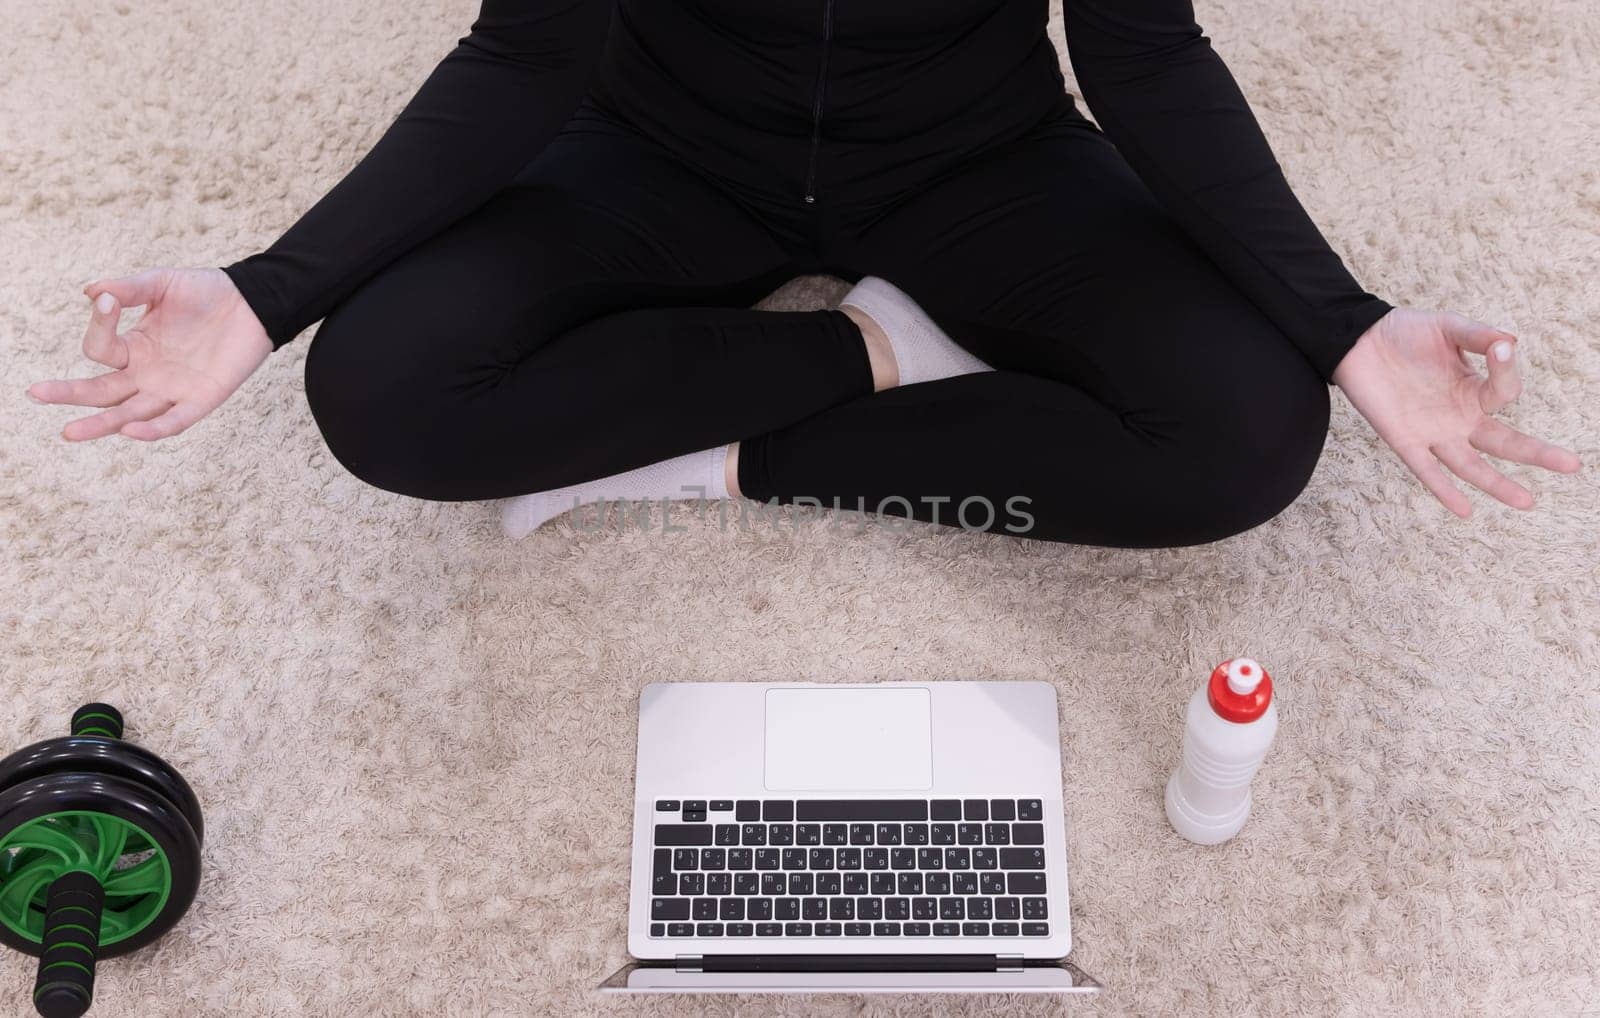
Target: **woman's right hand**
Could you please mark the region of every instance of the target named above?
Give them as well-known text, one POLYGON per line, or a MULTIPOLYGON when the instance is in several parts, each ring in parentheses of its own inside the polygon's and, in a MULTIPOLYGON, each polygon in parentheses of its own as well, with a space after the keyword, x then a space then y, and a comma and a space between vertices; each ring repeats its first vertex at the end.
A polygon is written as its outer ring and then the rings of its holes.
POLYGON ((173 436, 187 429, 228 399, 274 349, 267 333, 228 276, 219 269, 153 269, 126 277, 91 283, 83 290, 93 303, 90 322, 82 344, 86 357, 113 370, 90 378, 36 382, 27 393, 36 402, 106 409, 68 423, 61 434, 69 441, 93 440, 116 433, 145 442, 173 436), (120 336, 117 331, 122 308, 144 306, 144 315, 120 336))

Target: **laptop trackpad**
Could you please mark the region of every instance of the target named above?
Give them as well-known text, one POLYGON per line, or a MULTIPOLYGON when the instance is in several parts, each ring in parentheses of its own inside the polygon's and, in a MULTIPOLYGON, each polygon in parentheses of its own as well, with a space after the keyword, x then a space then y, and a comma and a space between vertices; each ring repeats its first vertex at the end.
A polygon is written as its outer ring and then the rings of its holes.
POLYGON ((765 756, 765 786, 772 790, 819 791, 870 791, 926 789, 932 786, 931 695, 927 688, 897 688, 801 689, 769 689, 766 695, 765 756))

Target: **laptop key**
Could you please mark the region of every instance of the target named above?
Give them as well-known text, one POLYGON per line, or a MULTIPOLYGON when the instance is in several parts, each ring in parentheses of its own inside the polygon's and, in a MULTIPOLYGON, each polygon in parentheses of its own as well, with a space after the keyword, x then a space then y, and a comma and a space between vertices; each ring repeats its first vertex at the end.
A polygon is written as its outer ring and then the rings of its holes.
POLYGON ((654 830, 654 844, 658 846, 707 846, 713 844, 713 827, 708 824, 656 824, 654 830))
POLYGON ((830 848, 811 848, 808 854, 809 868, 813 870, 830 870, 834 868, 834 850, 830 848))
POLYGON ((785 936, 794 937, 808 937, 812 935, 813 931, 813 927, 811 923, 807 922, 791 922, 784 925, 784 932, 785 936))
POLYGON ((686 808, 682 814, 683 820, 687 823, 703 823, 708 819, 706 810, 692 810, 686 808))
POLYGON ((852 922, 844 924, 844 932, 847 937, 857 937, 870 935, 871 931, 871 926, 867 923, 852 922))
POLYGON ((685 896, 700 895, 705 894, 705 874, 696 872, 697 873, 680 873, 678 893, 685 896))
POLYGON ((876 844, 886 846, 894 846, 902 843, 902 829, 899 823, 879 823, 876 828, 876 844))
POLYGON ((923 848, 917 850, 918 868, 924 870, 937 870, 943 868, 943 851, 937 848, 923 848))
POLYGON ((710 871, 726 869, 726 850, 719 848, 708 848, 700 851, 700 869, 710 871))
POLYGON ((933 845, 956 845, 956 825, 951 823, 936 823, 931 826, 931 840, 933 845))
POLYGON ((671 872, 653 874, 652 893, 659 895, 671 895, 676 893, 678 881, 677 875, 671 872))
POLYGON ((769 822, 793 822, 795 818, 795 803, 790 800, 768 800, 763 802, 762 809, 762 819, 769 822))
POLYGON ((1013 842, 1018 845, 1044 845, 1044 832, 1042 823, 1020 823, 1012 826, 1011 834, 1013 842))
POLYGON ((934 800, 931 804, 930 812, 932 820, 960 820, 962 812, 961 802, 957 800, 934 800))
POLYGON ((900 935, 900 924, 892 922, 878 922, 873 925, 873 935, 879 937, 891 937, 900 935))
POLYGON ((1026 937, 1044 937, 1049 935, 1049 927, 1047 923, 1041 922, 1036 922, 1028 923, 1026 922, 1022 924, 1022 935, 1026 937))
POLYGON ((796 843, 803 846, 815 846, 821 844, 821 824, 801 824, 796 826, 796 843))
POLYGON ((754 928, 751 924, 742 922, 738 923, 729 923, 726 928, 728 937, 749 937, 753 935, 754 928))
POLYGON ((984 872, 979 875, 981 893, 988 895, 1002 895, 1006 893, 1006 883, 1004 874, 996 872, 984 872))
POLYGON ((912 906, 913 918, 921 920, 930 920, 938 917, 938 906, 937 899, 929 897, 919 897, 913 900, 912 906))
POLYGON ((739 872, 734 875, 734 893, 741 896, 752 896, 760 893, 759 882, 760 877, 752 872, 739 872))
POLYGON ((784 848, 781 854, 782 868, 786 870, 806 870, 808 854, 804 848, 784 848))
POLYGON ((773 848, 763 848, 755 850, 755 870, 778 870, 781 865, 781 851, 773 848))
POLYGON ((743 824, 742 829, 742 844, 748 846, 760 846, 766 844, 766 825, 758 824, 743 824))
POLYGON ((718 899, 708 898, 698 898, 693 901, 692 918, 698 921, 709 921, 717 919, 718 909, 718 899))
POLYGON ((962 845, 983 845, 983 823, 963 823, 958 825, 957 836, 958 843, 962 845))
POLYGON ((931 925, 925 922, 910 922, 902 924, 902 932, 905 937, 926 937, 931 935, 931 925))
POLYGON ((891 897, 884 900, 884 915, 887 920, 903 921, 911 918, 910 899, 903 897, 891 897))
POLYGON ((991 931, 994 936, 999 937, 1016 937, 1020 935, 1020 928, 1017 923, 1011 922, 996 922, 991 925, 991 931))
POLYGON ((665 924, 661 923, 652 923, 649 927, 649 935, 653 938, 665 937, 665 924))
POLYGON ((719 824, 714 827, 715 832, 714 839, 716 845, 725 847, 740 845, 740 827, 735 824, 719 824))
POLYGON ((883 848, 863 848, 864 868, 868 870, 884 870, 888 868, 889 862, 888 850, 883 848))
POLYGON ((1003 845, 1010 844, 1010 825, 1005 823, 989 823, 984 825, 984 842, 989 845, 1003 845))
POLYGON ((843 890, 846 895, 864 895, 868 893, 869 881, 868 874, 853 872, 843 874, 843 890))
POLYGON ((881 896, 895 894, 897 889, 896 875, 890 872, 877 872, 870 874, 869 893, 881 896))
POLYGON ((989 819, 988 806, 988 801, 984 799, 968 799, 963 802, 964 819, 971 821, 985 821, 989 819))
POLYGON ((734 810, 734 804, 732 800, 711 800, 709 803, 709 809, 714 812, 727 812, 734 810))
POLYGON ((690 923, 685 922, 683 923, 672 923, 667 925, 667 933, 669 937, 690 937, 694 936, 694 926, 690 923))
POLYGON ((689 848, 680 848, 673 852, 673 868, 680 871, 692 871, 699 868, 699 853, 697 849, 689 848))
POLYGON ((696 937, 722 937, 724 934, 724 925, 720 922, 704 922, 696 924, 696 937))
POLYGON ((842 871, 847 870, 860 870, 862 866, 862 853, 860 848, 841 848, 836 851, 836 868, 842 871))
POLYGON ((746 914, 748 919, 752 921, 766 921, 773 918, 773 899, 765 898, 753 898, 748 901, 746 914))
POLYGON ((1042 799, 1024 799, 1019 801, 1017 819, 1023 821, 1042 821, 1042 799))
POLYGON ((951 893, 951 885, 950 874, 943 872, 925 874, 925 890, 928 895, 947 895, 951 893))
POLYGON ((1017 872, 1008 874, 1008 892, 1013 895, 1043 895, 1046 890, 1046 880, 1044 872, 1017 872))
POLYGON ((1038 848, 1000 848, 999 853, 999 860, 1002 868, 1008 870, 1043 870, 1045 865, 1043 849, 1038 848))
POLYGON ((993 918, 993 899, 985 897, 976 897, 969 900, 967 904, 968 919, 976 920, 989 920, 993 918))
POLYGON ((784 874, 777 872, 766 872, 760 874, 760 893, 769 896, 777 896, 785 894, 787 890, 787 882, 784 874))
POLYGON ((806 897, 802 903, 802 918, 806 920, 824 920, 829 918, 828 899, 816 897, 806 897))
POLYGON ((1009 822, 1016 819, 1016 804, 1014 800, 1008 799, 994 799, 989 802, 991 820, 1009 822))
POLYGON ((774 917, 781 921, 797 920, 800 916, 800 903, 798 898, 787 897, 775 899, 774 917))
POLYGON ((914 869, 916 864, 916 853, 914 849, 908 848, 895 848, 890 851, 890 865, 893 870, 907 870, 914 869))
POLYGON ((976 869, 995 869, 998 865, 998 856, 995 848, 973 848, 972 853, 972 866, 976 869))
POLYGON ((783 926, 778 923, 756 923, 756 937, 774 937, 781 936, 783 932, 783 926))
POLYGON ((935 937, 941 937, 958 936, 960 933, 960 924, 953 922, 941 922, 932 924, 932 932, 935 937))
POLYGON ((658 812, 679 812, 682 808, 680 800, 661 799, 655 801, 655 810, 658 812))
POLYGON ((995 899, 995 911, 997 919, 1012 920, 1018 919, 1020 915, 1020 899, 1013 897, 995 899))
POLYGON ((914 824, 908 823, 903 826, 903 838, 904 844, 912 846, 919 846, 929 844, 930 831, 928 823, 914 824))
POLYGON ((989 924, 985 922, 967 922, 962 925, 962 935, 970 937, 981 937, 989 935, 989 924))
POLYGON ((842 928, 841 924, 832 922, 820 922, 815 925, 814 930, 816 936, 821 937, 835 937, 840 936, 842 932, 842 928))
POLYGON ((939 899, 939 918, 947 920, 959 920, 965 918, 965 901, 961 898, 948 897, 939 899))
POLYGON ((923 878, 921 872, 903 872, 898 874, 897 893, 908 896, 923 894, 923 878))
POLYGON ((759 801, 749 800, 739 800, 735 808, 735 819, 740 823, 753 822, 761 820, 761 805, 759 801))
POLYGON ((838 895, 842 893, 842 875, 838 873, 817 873, 816 893, 822 895, 838 895))
POLYGON ((844 845, 848 843, 848 825, 841 823, 830 823, 823 825, 823 843, 827 845, 844 845))
POLYGON ((719 910, 719 919, 726 921, 739 921, 745 919, 745 910, 746 904, 744 899, 730 897, 721 899, 719 910))
POLYGON ((1041 920, 1048 919, 1048 903, 1046 898, 1038 897, 1023 898, 1022 907, 1022 914, 1024 919, 1031 920, 1041 920))
POLYGON ((683 808, 685 812, 695 811, 700 812, 706 812, 708 803, 704 800, 685 800, 683 803, 683 808))
POLYGON ((960 872, 952 875, 952 884, 954 893, 960 895, 976 895, 979 889, 977 873, 972 872, 960 872))
POLYGON ((952 870, 966 869, 971 866, 969 849, 945 849, 945 868, 952 870))
POLYGON ((753 851, 749 849, 731 849, 728 853, 728 869, 733 870, 750 870, 753 865, 753 851))
POLYGON ((851 845, 874 845, 875 827, 872 823, 851 823, 849 827, 849 837, 851 845))
POLYGON ((857 918, 865 920, 879 920, 883 918, 883 903, 881 898, 869 897, 857 898, 857 918))
POLYGON ((776 846, 786 846, 794 844, 795 831, 793 824, 781 823, 769 824, 768 837, 768 844, 776 846))
POLYGON ((732 877, 729 872, 707 874, 707 894, 713 896, 724 897, 732 894, 732 877))
POLYGON ((838 897, 830 900, 829 918, 836 920, 853 920, 855 916, 855 899, 846 897, 838 897))
POLYGON ((652 899, 651 908, 651 919, 655 921, 681 921, 690 919, 690 900, 681 898, 652 899))

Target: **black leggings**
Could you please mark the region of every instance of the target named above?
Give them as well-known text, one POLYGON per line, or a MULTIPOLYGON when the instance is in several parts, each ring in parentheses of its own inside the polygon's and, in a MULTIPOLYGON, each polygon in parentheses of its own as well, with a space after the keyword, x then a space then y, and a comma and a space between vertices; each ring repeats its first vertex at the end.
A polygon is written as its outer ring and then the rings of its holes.
MULTIPOLYGON (((488 500, 569 485, 738 440, 740 486, 749 498, 873 507, 948 524, 962 501, 981 498, 997 508, 992 530, 1016 532, 1007 504, 1026 506, 1028 537, 1113 547, 1177 546, 1221 539, 1269 520, 1299 495, 1316 465, 1328 427, 1328 390, 1309 360, 1181 232, 1102 134, 1074 113, 1052 119, 1025 137, 972 155, 916 189, 861 206, 775 205, 730 182, 713 179, 626 125, 586 104, 557 139, 488 204, 390 264, 329 315, 307 358, 309 403, 334 455, 359 478, 393 492, 433 500, 488 500), (812 273, 884 277, 919 302, 952 337, 998 370, 875 393, 859 330, 840 312, 779 313, 748 308, 790 277, 812 273)), ((973 510, 964 521, 981 528, 988 514, 973 510)))

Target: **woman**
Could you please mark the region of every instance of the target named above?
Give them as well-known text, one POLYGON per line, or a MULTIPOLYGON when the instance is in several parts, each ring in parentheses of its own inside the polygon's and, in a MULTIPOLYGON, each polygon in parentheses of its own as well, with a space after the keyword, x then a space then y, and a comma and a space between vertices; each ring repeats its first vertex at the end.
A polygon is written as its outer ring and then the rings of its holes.
POLYGON ((1005 511, 964 514, 962 523, 1049 539, 1132 548, 1219 540, 1272 518, 1303 490, 1326 438, 1331 380, 1446 507, 1465 518, 1471 506, 1442 468, 1518 509, 1534 500, 1480 453, 1569 473, 1577 457, 1490 418, 1519 394, 1513 336, 1452 314, 1394 308, 1359 287, 1294 198, 1237 87, 1182 0, 1066 0, 1068 54, 1103 134, 1075 111, 1046 32, 1045 0, 485 0, 477 21, 366 159, 272 248, 224 269, 154 270, 88 286, 94 309, 83 349, 111 373, 32 386, 38 401, 109 408, 66 426, 67 439, 174 436, 220 405, 274 349, 326 316, 306 364, 308 401, 331 450, 357 477, 394 492, 441 501, 511 497, 507 528, 519 533, 586 499, 742 495, 762 500, 818 499, 952 523, 952 505, 1025 506, 1026 527, 1005 511), (861 281, 839 310, 784 314, 747 309, 786 278, 816 271, 861 281), (121 308, 144 305, 147 314, 121 337, 114 331, 121 308), (1463 355, 1486 357, 1485 379, 1463 355))

